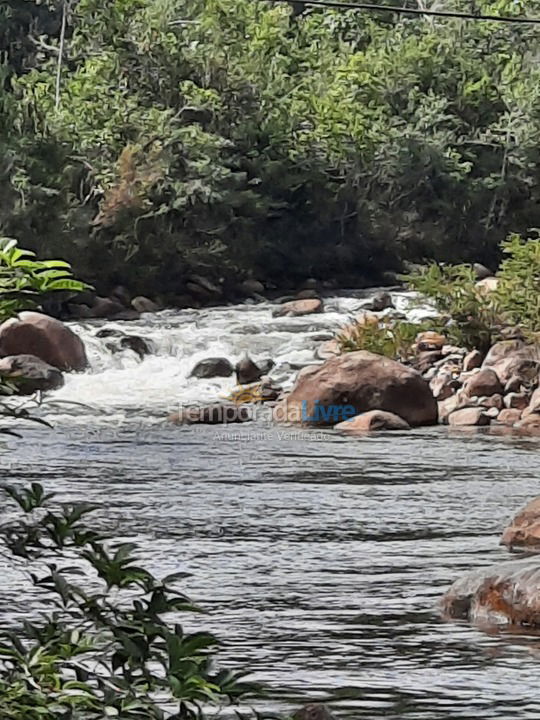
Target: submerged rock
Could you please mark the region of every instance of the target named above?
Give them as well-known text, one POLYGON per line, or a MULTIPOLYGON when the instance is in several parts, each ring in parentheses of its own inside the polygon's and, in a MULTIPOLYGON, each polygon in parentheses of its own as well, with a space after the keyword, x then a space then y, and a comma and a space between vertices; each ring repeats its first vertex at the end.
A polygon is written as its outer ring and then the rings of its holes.
POLYGON ((518 625, 539 628, 540 624, 540 557, 512 561, 473 571, 456 581, 441 599, 441 610, 446 617, 464 620, 468 620, 473 623, 492 625, 518 625))
POLYGON ((254 383, 258 381, 270 371, 274 365, 274 362, 270 359, 268 359, 259 364, 255 363, 246 353, 237 363, 234 369, 236 373, 238 385, 246 385, 254 383))
POLYGON ((33 355, 50 365, 64 371, 74 370, 80 371, 86 368, 88 364, 85 348, 81 339, 69 328, 60 321, 38 312, 25 311, 20 313, 17 318, 11 318, 0 325, 0 356, 23 355, 33 355))
POLYGON ((396 414, 412 426, 436 424, 437 420, 437 404, 426 380, 416 371, 388 358, 365 351, 356 351, 329 359, 321 365, 305 368, 298 377, 292 391, 276 409, 275 416, 279 421, 319 425, 333 425, 340 421, 373 410, 382 410, 396 414))

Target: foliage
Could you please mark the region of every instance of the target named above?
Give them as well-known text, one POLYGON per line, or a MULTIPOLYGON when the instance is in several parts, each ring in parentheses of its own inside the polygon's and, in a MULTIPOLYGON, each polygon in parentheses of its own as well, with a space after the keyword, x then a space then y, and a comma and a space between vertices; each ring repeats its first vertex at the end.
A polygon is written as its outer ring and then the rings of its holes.
POLYGON ((360 350, 364 350, 402 361, 408 361, 414 354, 414 346, 417 335, 425 330, 434 328, 434 323, 416 323, 399 320, 389 317, 378 319, 374 322, 366 322, 361 319, 343 328, 336 338, 342 352, 350 352, 360 350))
MULTIPOLYGON (((402 258, 452 261, 497 260, 499 243, 511 231, 523 232, 539 222, 540 60, 530 50, 538 40, 538 27, 402 16, 393 12, 372 14, 310 8, 298 15, 288 6, 248 0, 82 0, 71 3, 61 77, 60 106, 55 107, 61 3, 6 0, 2 44, 9 58, 0 87, 0 231, 27 238, 32 248, 71 260, 79 274, 100 288, 121 281, 139 292, 180 293, 192 273, 209 275, 226 286, 248 273, 282 286, 308 276, 361 280, 398 267, 402 258)), ((535 15, 535 1, 477 0, 478 12, 535 15)), ((469 9, 465 0, 444 0, 444 8, 469 9)))
POLYGON ((24 620, 21 627, 3 628, 0 637, 0 716, 20 720, 88 720, 100 718, 188 720, 205 717, 205 708, 232 702, 255 688, 243 681, 241 672, 213 669, 213 659, 218 643, 212 634, 205 632, 188 632, 177 622, 180 614, 200 612, 175 586, 186 574, 180 573, 159 580, 138 562, 135 544, 115 543, 85 521, 96 508, 87 504, 51 506, 53 495, 46 493, 40 484, 34 483, 26 489, 4 486, 5 493, 18 505, 22 518, 11 515, 1 529, 3 542, 15 560, 27 567, 34 587, 45 598, 47 610, 43 616, 24 620))
POLYGON ((55 292, 66 291, 76 293, 88 287, 83 283, 74 279, 68 262, 56 260, 37 260, 33 252, 19 248, 15 239, 4 238, 0 237, 0 322, 24 310, 37 307, 44 295, 55 292))
POLYGON ((533 237, 524 240, 517 234, 512 234, 500 245, 505 258, 495 276, 497 280, 496 287, 490 291, 477 284, 476 276, 472 267, 467 265, 443 266, 432 264, 404 277, 407 284, 424 298, 431 300, 439 313, 442 321, 446 321, 444 331, 453 343, 486 351, 499 337, 502 329, 509 326, 518 326, 526 336, 540 332, 540 239, 533 237))

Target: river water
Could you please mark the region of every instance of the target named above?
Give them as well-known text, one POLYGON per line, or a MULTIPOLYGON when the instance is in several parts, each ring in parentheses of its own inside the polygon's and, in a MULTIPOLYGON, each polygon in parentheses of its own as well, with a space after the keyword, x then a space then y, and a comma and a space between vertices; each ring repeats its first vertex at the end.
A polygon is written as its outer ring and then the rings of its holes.
MULTIPOLYGON (((257 359, 272 358, 276 363, 272 376, 289 385, 297 369, 316 360, 316 348, 366 302, 358 292, 327 299, 325 314, 293 319, 272 318, 270 304, 146 315, 136 323, 95 322, 76 327, 88 346, 91 370, 68 378, 65 388, 53 394, 41 411, 55 428, 27 427, 23 440, 6 439, 2 459, 5 477, 14 482, 38 480, 66 501, 90 501, 100 505, 99 522, 118 536, 141 543, 143 558, 157 574, 189 570, 186 592, 209 612, 202 620, 223 639, 222 664, 247 667, 271 692, 263 707, 291 708, 308 700, 327 700, 340 718, 399 718, 430 720, 445 718, 540 718, 540 692, 536 678, 540 661, 540 643, 535 635, 483 632, 467 625, 441 622, 435 604, 446 587, 464 571, 508 557, 497 541, 506 521, 521 504, 538 494, 538 440, 507 438, 430 428, 349 440, 329 431, 276 428, 263 419, 242 426, 172 426, 166 422, 167 414, 190 402, 220 399, 234 388, 233 378, 194 380, 187 376, 197 360, 220 355, 236 361, 246 350, 257 359), (129 350, 113 354, 106 339, 94 337, 103 325, 147 338, 153 353, 142 360, 129 350)), ((0 602, 7 617, 15 618, 29 613, 34 597, 23 579, 3 558, 0 602)), ((408 297, 397 294, 398 308, 407 309, 408 297)))

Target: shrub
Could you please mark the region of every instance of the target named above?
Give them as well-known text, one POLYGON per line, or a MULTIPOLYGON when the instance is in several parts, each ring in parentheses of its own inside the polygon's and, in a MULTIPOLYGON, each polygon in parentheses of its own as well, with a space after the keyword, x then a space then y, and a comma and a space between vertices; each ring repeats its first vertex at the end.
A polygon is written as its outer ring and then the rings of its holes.
POLYGON ((243 673, 213 669, 213 659, 219 641, 209 632, 188 632, 177 622, 179 614, 199 611, 188 598, 174 587, 186 574, 181 573, 159 580, 137 560, 134 544, 116 544, 83 521, 95 508, 86 504, 61 506, 57 509, 46 510, 53 496, 45 493, 40 483, 33 483, 30 488, 21 490, 5 485, 4 490, 18 505, 23 517, 10 516, 0 533, 11 555, 29 569, 33 585, 44 597, 48 610, 43 616, 25 620, 20 627, 9 629, 4 624, 0 637, 0 718, 19 720, 89 720, 108 717, 126 720, 187 720, 204 717, 204 707, 236 702, 239 697, 255 688, 242 681, 243 673))
POLYGON ((424 324, 392 320, 392 318, 382 318, 374 322, 365 323, 361 320, 354 322, 346 327, 336 336, 340 349, 345 352, 364 350, 402 361, 408 360, 413 355, 413 348, 417 334, 428 328, 433 329, 433 323, 424 324))

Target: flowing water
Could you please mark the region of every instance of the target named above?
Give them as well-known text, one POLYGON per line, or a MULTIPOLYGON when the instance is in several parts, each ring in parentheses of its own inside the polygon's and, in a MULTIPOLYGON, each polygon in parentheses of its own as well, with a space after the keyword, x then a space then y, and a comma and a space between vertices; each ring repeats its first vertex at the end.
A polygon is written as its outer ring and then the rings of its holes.
MULTIPOLYGON (((15 482, 39 480, 66 501, 92 501, 100 506, 99 522, 120 537, 140 542, 145 560, 158 575, 187 569, 189 594, 209 611, 203 621, 223 639, 222 664, 247 666, 272 692, 264 707, 289 708, 311 699, 328 700, 340 718, 399 718, 430 720, 445 718, 540 718, 540 692, 536 678, 540 664, 540 645, 536 636, 482 632, 466 625, 443 623, 435 605, 443 590, 467 569, 508 558, 497 542, 506 520, 521 504, 537 495, 538 441, 451 432, 439 427, 349 440, 329 431, 278 428, 261 418, 249 425, 176 427, 166 422, 167 414, 184 404, 220 399, 234 388, 233 378, 194 381, 188 374, 197 360, 221 355, 234 361, 247 351, 258 360, 270 357, 277 363, 271 376, 288 385, 299 368, 316 360, 316 348, 365 303, 361 295, 351 293, 326 300, 326 314, 297 318, 272 318, 270 304, 237 306, 200 311, 162 312, 133 323, 90 323, 77 327, 88 347, 92 369, 71 377, 40 412, 55 424, 54 430, 38 427, 26 428, 23 440, 8 439, 3 457, 4 476, 15 482), (94 336, 103 325, 148 339, 153 353, 141 361, 131 350, 113 353, 110 340, 94 336)), ((36 599, 24 579, 3 558, 0 603, 11 619, 29 614, 36 599)), ((408 298, 397 294, 398 307, 406 309, 408 298)))

